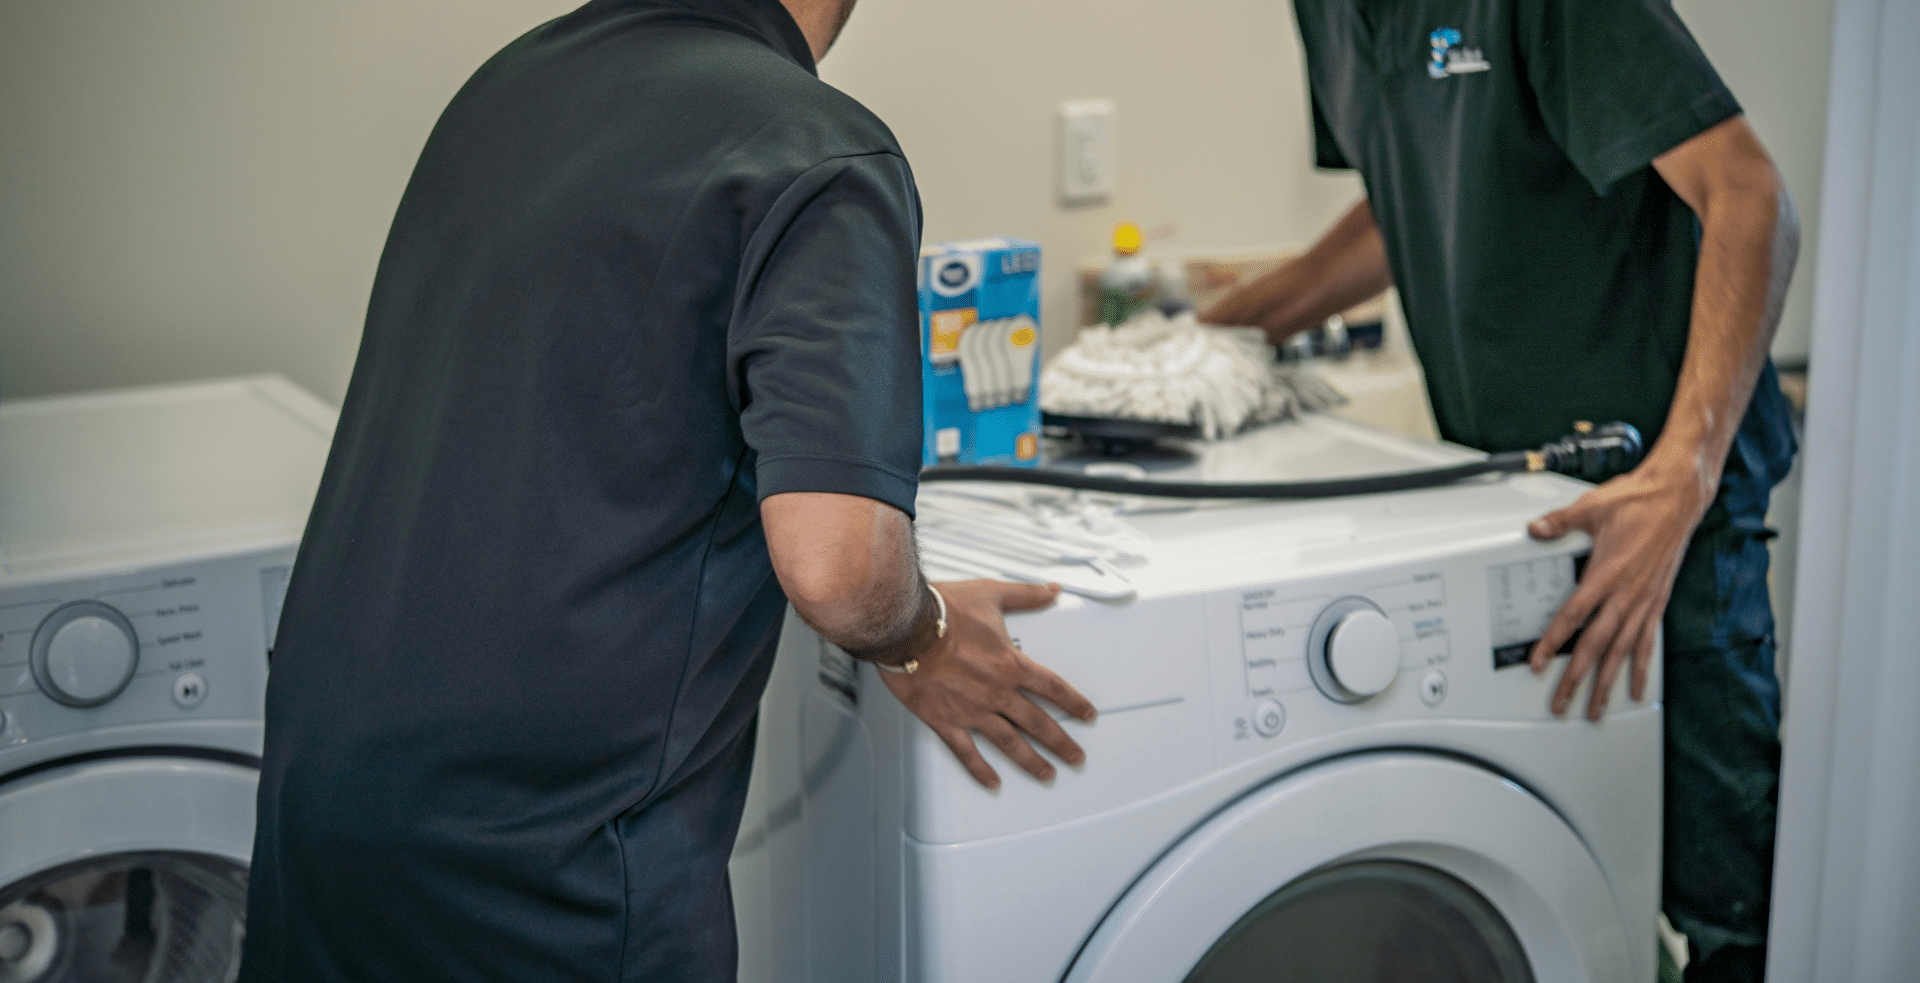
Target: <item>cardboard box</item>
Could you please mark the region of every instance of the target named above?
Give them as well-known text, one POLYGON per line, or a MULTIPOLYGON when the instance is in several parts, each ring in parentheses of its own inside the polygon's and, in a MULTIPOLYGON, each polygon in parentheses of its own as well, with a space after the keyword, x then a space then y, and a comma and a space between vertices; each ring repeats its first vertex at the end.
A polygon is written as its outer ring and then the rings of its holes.
POLYGON ((923 347, 924 463, 1038 465, 1040 441, 1039 379, 1040 249, 1036 242, 1009 238, 990 238, 934 245, 922 250, 919 273, 919 295, 923 347))

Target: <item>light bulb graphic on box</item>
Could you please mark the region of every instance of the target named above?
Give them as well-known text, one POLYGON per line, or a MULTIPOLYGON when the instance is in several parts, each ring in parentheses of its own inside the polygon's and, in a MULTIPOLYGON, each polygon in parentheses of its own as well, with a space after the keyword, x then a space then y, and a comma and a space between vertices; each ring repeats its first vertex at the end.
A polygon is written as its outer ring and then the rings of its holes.
POLYGON ((923 251, 919 278, 924 359, 925 463, 987 463, 1037 465, 1039 455, 1039 412, 1035 385, 1039 352, 1039 249, 1036 243, 1016 239, 994 238, 936 245, 923 251))
POLYGON ((1034 346, 1038 339, 1037 324, 1024 313, 1013 317, 975 323, 965 330, 958 345, 958 358, 970 409, 977 412, 1027 401, 1031 395, 1036 352, 1034 346))

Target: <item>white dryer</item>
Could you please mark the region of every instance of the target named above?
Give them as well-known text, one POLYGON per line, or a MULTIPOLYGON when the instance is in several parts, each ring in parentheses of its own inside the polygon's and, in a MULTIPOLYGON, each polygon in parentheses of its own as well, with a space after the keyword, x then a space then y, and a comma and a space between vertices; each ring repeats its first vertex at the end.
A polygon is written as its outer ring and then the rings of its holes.
MULTIPOLYGON (((753 788, 733 867, 743 980, 995 983, 1175 983, 1179 981, 1642 981, 1653 977, 1658 895, 1661 718, 1657 689, 1638 705, 1619 686, 1603 724, 1551 717, 1546 704, 1557 671, 1537 679, 1520 660, 1575 582, 1588 541, 1578 536, 1543 545, 1524 535, 1527 520, 1575 499, 1590 486, 1554 475, 1521 475, 1420 491, 1302 502, 1216 503, 1131 516, 1153 543, 1151 564, 1129 572, 1138 596, 1108 603, 1065 594, 1052 609, 1007 619, 1022 648, 1080 688, 1102 712, 1094 725, 1065 721, 1088 758, 1044 787, 981 742, 1005 782, 997 793, 978 788, 928 729, 904 712, 875 676, 789 617, 762 712, 753 788)), ((1473 460, 1471 451, 1396 437, 1318 416, 1211 446, 1168 477, 1210 480, 1302 480, 1421 469, 1473 460)))
POLYGON ((328 449, 335 413, 317 399, 275 375, 202 383, 0 403, 0 982, 127 981, 195 983, 233 979, 242 935, 268 660, 288 573, 328 449))

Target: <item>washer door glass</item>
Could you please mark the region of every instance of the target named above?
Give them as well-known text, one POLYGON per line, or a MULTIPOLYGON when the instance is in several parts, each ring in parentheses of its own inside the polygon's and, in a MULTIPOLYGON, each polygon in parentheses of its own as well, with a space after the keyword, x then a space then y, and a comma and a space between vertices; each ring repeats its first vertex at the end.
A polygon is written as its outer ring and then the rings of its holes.
POLYGON ((1429 866, 1401 861, 1379 860, 1346 864, 1310 874, 1273 893, 1236 923, 1197 964, 1187 983, 1384 983, 1413 980, 1436 983, 1531 983, 1534 979, 1519 939, 1491 903, 1463 881, 1429 866))
POLYGON ((247 875, 245 867, 227 860, 183 853, 138 853, 96 858, 50 870, 0 890, 0 983, 53 983, 60 980, 99 983, 225 983, 236 979, 244 924, 247 875))

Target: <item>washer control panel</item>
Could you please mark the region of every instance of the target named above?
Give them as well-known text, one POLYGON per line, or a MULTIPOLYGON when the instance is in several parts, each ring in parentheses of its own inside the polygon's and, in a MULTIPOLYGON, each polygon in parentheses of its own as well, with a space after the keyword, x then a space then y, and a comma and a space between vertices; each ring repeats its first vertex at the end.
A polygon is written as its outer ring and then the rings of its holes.
POLYGON ((1354 586, 1352 590, 1305 590, 1285 585, 1267 586, 1214 597, 1210 606, 1216 616, 1224 601, 1233 605, 1233 639, 1222 647, 1235 655, 1226 674, 1232 690, 1217 684, 1216 693, 1224 705, 1242 708, 1226 721, 1227 740, 1237 742, 1276 738, 1284 731, 1289 712, 1304 703, 1364 704, 1394 689, 1403 671, 1447 664, 1452 656, 1446 621, 1447 579, 1440 570, 1425 570, 1354 586))
POLYGON ((268 655, 293 556, 291 545, 187 564, 0 591, 0 749, 44 738, 120 725, 191 719, 258 719, 262 711, 268 655))
POLYGON ((1470 719, 1509 720, 1547 717, 1546 682, 1522 670, 1500 672, 1501 656, 1530 644, 1573 587, 1577 554, 1523 540, 1391 568, 1315 577, 1213 593, 1206 597, 1213 682, 1216 747, 1223 761, 1259 754, 1281 745, 1348 728, 1397 720, 1470 719))

